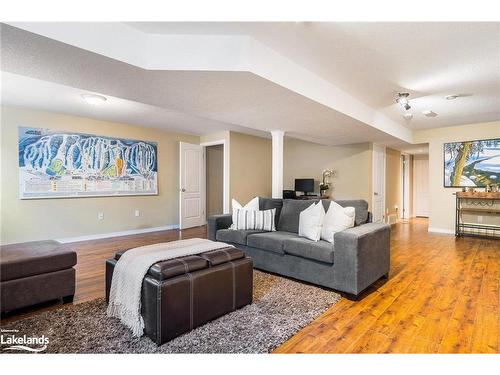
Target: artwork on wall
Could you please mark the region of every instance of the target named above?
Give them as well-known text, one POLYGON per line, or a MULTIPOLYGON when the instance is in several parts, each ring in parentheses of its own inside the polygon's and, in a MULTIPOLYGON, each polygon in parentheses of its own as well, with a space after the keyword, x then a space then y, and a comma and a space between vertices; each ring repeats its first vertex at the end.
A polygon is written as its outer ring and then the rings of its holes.
POLYGON ((444 143, 444 187, 462 187, 464 186, 481 187, 500 183, 500 139, 484 140, 444 143))
POLYGON ((108 196, 133 195, 158 195, 157 172, 157 143, 109 137, 28 127, 19 127, 19 179, 21 199, 108 196))

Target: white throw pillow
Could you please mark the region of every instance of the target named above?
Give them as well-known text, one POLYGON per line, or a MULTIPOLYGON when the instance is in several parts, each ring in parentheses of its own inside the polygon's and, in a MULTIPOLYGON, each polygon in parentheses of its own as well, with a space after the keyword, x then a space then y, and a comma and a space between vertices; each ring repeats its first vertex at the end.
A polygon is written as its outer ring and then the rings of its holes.
POLYGON ((310 206, 301 212, 299 216, 299 236, 307 238, 316 241, 320 241, 321 232, 323 221, 325 215, 325 211, 322 204, 320 200, 317 204, 314 203, 310 206))
POLYGON ((337 202, 331 201, 330 205, 324 219, 320 238, 333 244, 334 240, 334 234, 349 228, 354 227, 355 217, 355 211, 354 207, 342 207, 337 202))
POLYGON ((238 200, 232 199, 232 208, 233 212, 232 217, 232 221, 233 223, 229 229, 233 229, 236 230, 236 225, 235 225, 237 218, 237 210, 241 210, 258 211, 259 209, 259 198, 255 197, 244 206, 240 206, 242 205, 237 201, 238 200))
POLYGON ((252 210, 236 209, 236 220, 234 223, 237 230, 252 230, 271 231, 275 231, 275 225, 274 221, 276 210, 277 209, 259 210, 260 211, 252 210))

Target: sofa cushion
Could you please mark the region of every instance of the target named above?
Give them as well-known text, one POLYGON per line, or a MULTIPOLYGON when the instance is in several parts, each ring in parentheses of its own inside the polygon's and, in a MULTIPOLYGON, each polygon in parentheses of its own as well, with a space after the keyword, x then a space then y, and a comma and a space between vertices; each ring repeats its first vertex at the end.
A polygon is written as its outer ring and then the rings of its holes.
POLYGON ((284 254, 283 246, 286 239, 299 237, 296 233, 279 231, 275 232, 269 232, 257 234, 252 234, 247 237, 247 245, 253 247, 266 250, 280 254, 284 254))
POLYGON ((303 200, 283 199, 283 206, 277 228, 278 231, 284 231, 289 232, 298 233, 299 221, 299 216, 301 212, 309 207, 313 202, 317 202, 317 200, 303 200))
POLYGON ((250 234, 262 233, 265 231, 255 230, 240 230, 226 229, 222 229, 217 231, 216 236, 216 241, 235 243, 245 245, 247 244, 247 236, 250 234))
POLYGON ((277 226, 279 221, 283 204, 283 200, 282 199, 278 199, 268 198, 259 197, 259 209, 261 210, 276 209, 275 218, 275 226, 277 226))
POLYGON ((364 200, 336 200, 334 201, 343 207, 355 207, 355 225, 358 226, 367 222, 368 218, 368 203, 364 200))
POLYGON ((284 251, 285 253, 308 259, 314 260, 326 263, 333 264, 334 260, 334 249, 332 244, 326 241, 322 240, 316 242, 305 238, 297 237, 299 238, 293 238, 285 239, 284 244, 284 251))
POLYGON ((313 203, 306 209, 301 212, 299 216, 299 225, 298 232, 299 236, 315 241, 319 241, 321 236, 322 226, 325 215, 325 211, 323 206, 320 201, 317 203, 313 203))
POLYGON ((77 262, 77 257, 76 252, 70 249, 70 248, 55 241, 39 241, 0 246, 0 271, 1 281, 5 281, 67 269, 73 267, 77 262))
POLYGON ((330 205, 324 218, 321 233, 321 239, 331 243, 335 242, 334 241, 334 233, 353 227, 355 223, 355 209, 352 207, 343 207, 334 201, 330 201, 330 205))

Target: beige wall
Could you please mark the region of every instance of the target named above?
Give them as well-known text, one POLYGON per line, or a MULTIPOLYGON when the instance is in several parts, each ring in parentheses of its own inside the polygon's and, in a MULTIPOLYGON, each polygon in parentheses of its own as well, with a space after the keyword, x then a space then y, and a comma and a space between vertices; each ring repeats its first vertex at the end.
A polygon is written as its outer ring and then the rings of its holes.
POLYGON ((223 149, 223 145, 206 146, 206 201, 207 205, 206 212, 208 216, 223 213, 223 164, 224 160, 223 149))
POLYGON ((396 210, 395 206, 400 206, 401 198, 401 186, 402 182, 401 169, 401 152, 390 148, 386 148, 386 159, 385 200, 386 216, 391 215, 398 214, 399 218, 401 216, 399 210, 396 210))
POLYGON ((1 243, 8 243, 89 235, 178 224, 178 199, 179 141, 199 143, 199 137, 165 132, 159 130, 65 115, 50 112, 2 107, 1 132, 1 216, 2 220, 1 235, 1 243), (52 199, 20 200, 18 189, 18 126, 30 126, 89 133, 94 134, 152 141, 158 142, 158 173, 159 195, 155 196, 111 197, 52 199), (98 212, 104 212, 104 220, 97 221, 98 212), (140 210, 140 217, 134 217, 135 208, 140 210))
POLYGON ((454 232, 455 208, 455 198, 453 193, 461 190, 456 188, 443 188, 444 173, 443 162, 443 144, 447 142, 453 142, 494 138, 500 137, 500 121, 495 122, 483 123, 418 131, 414 133, 414 139, 415 143, 429 143, 429 179, 430 209, 429 226, 430 230, 450 232, 454 232))
POLYGON ((238 200, 241 204, 245 204, 251 199, 256 196, 271 197, 272 189, 272 144, 270 139, 253 136, 235 132, 230 132, 230 197, 238 200))
POLYGON ((333 169, 338 175, 332 179, 333 190, 328 192, 334 199, 365 199, 371 207, 372 189, 372 149, 369 143, 340 146, 326 146, 286 137, 284 144, 284 189, 294 189, 294 178, 315 178, 316 192, 320 192, 318 185, 322 178, 322 171, 326 169, 333 169))

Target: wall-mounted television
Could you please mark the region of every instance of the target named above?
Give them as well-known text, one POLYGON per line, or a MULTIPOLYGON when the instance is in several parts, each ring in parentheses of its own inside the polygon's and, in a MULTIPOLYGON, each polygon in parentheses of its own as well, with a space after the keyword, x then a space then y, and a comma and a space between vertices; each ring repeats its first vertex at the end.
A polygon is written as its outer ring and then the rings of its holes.
POLYGON ((444 187, 462 187, 466 186, 475 187, 484 187, 488 185, 496 184, 500 184, 500 138, 493 139, 446 143, 444 145, 444 187))

